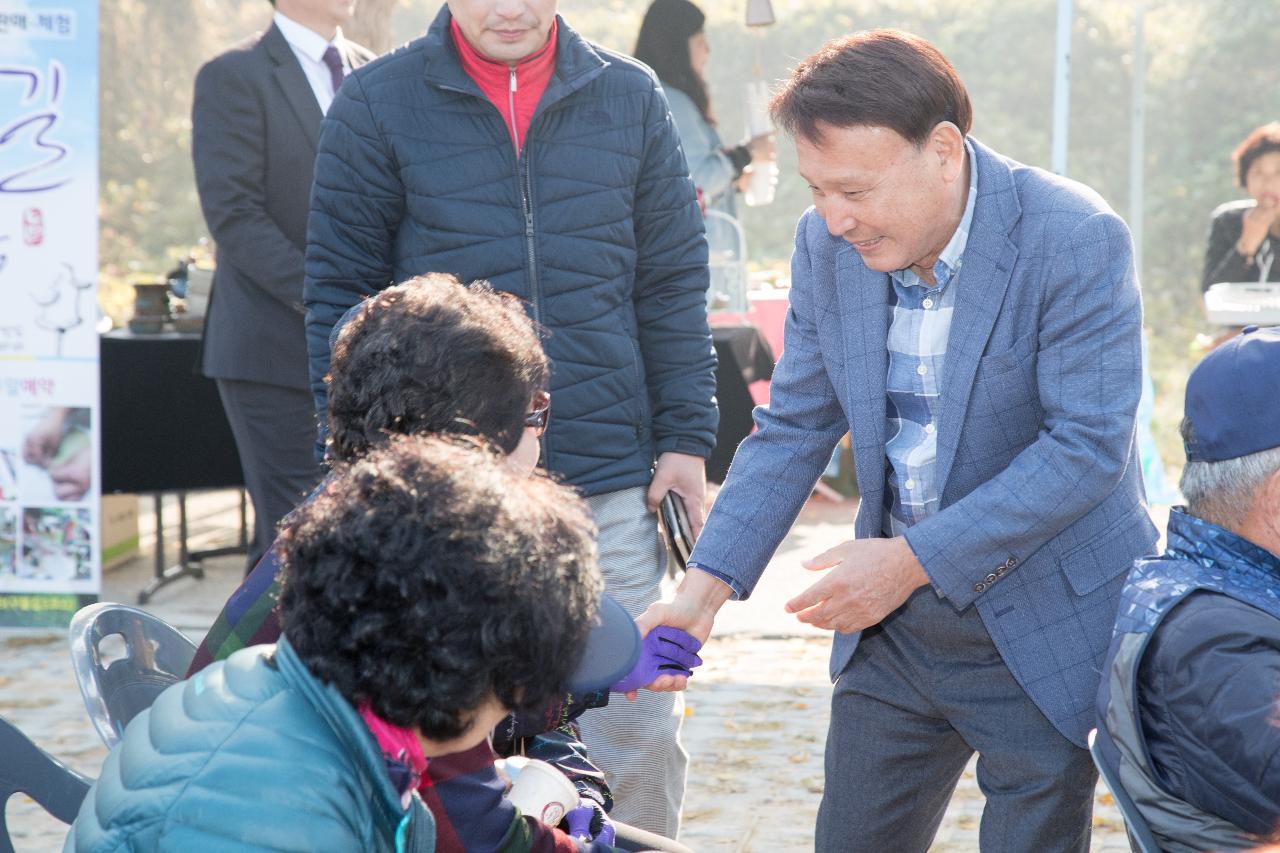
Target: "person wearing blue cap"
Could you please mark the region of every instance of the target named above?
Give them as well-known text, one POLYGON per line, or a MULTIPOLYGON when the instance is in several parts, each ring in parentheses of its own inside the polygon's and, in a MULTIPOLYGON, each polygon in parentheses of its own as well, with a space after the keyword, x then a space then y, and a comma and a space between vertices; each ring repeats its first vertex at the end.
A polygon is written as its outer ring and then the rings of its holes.
POLYGON ((1126 584, 1098 700, 1100 749, 1165 851, 1248 850, 1280 831, 1280 620, 1280 327, 1250 327, 1209 354, 1192 372, 1187 385, 1182 433, 1187 461, 1179 484, 1188 504, 1171 510, 1165 553, 1138 560, 1126 584))

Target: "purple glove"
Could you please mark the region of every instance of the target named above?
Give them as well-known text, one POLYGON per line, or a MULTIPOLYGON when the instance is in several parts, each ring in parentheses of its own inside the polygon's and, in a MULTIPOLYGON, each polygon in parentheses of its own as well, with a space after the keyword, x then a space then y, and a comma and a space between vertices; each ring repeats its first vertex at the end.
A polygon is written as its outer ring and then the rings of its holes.
POLYGON ((567 833, 574 838, 585 841, 595 841, 607 846, 613 846, 615 839, 615 828, 600 804, 593 800, 585 797, 579 799, 579 805, 566 814, 564 820, 567 826, 567 833))
POLYGON ((626 693, 646 686, 662 675, 678 675, 691 676, 693 669, 701 664, 702 660, 696 653, 701 647, 701 643, 683 630, 666 626, 658 626, 644 638, 640 658, 631 672, 611 688, 612 692, 626 693))

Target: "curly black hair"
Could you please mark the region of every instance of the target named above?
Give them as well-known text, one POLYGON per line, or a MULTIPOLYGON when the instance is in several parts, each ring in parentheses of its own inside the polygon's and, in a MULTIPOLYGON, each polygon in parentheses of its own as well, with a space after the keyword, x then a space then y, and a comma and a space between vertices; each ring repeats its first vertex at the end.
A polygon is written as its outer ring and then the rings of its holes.
POLYGON ((471 439, 395 436, 360 460, 338 469, 313 500, 296 510, 283 531, 283 588, 280 604, 283 634, 313 675, 336 688, 353 706, 368 703, 376 714, 396 726, 414 727, 430 739, 454 739, 468 728, 478 707, 492 694, 508 709, 541 706, 559 694, 578 662, 603 589, 594 551, 595 529, 583 500, 541 474, 525 478, 510 471, 500 456, 471 439))
POLYGON ((548 385, 549 366, 534 325, 515 296, 494 292, 484 281, 465 286, 452 276, 433 273, 393 286, 372 297, 339 334, 333 350, 329 377, 329 446, 334 459, 352 461, 389 434, 454 433, 482 436, 510 454, 519 443, 531 400, 548 385))

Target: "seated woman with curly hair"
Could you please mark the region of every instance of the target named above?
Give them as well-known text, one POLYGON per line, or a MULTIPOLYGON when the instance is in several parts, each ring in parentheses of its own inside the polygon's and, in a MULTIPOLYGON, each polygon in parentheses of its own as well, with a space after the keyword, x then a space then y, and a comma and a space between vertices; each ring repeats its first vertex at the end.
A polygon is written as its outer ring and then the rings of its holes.
MULTIPOLYGON (((437 824, 417 794, 419 778, 438 757, 482 745, 495 724, 515 707, 540 707, 561 692, 588 663, 598 687, 606 687, 631 669, 640 640, 623 612, 600 607, 602 583, 594 558, 594 529, 583 501, 543 476, 519 476, 493 452, 436 438, 398 437, 336 472, 287 522, 281 537, 284 581, 280 607, 284 633, 277 644, 244 649, 166 691, 127 728, 81 808, 64 848, 77 851, 142 850, 430 851, 436 849, 437 824), (610 632, 613 642, 596 645, 588 662, 582 654, 592 630, 610 632)), ((535 850, 531 823, 510 818, 503 836, 482 849, 535 850)), ((556 842, 542 849, 583 849, 556 842)))
MULTIPOLYGON (((516 297, 495 292, 482 282, 466 287, 451 276, 430 273, 383 291, 353 308, 335 330, 329 386, 329 456, 338 463, 356 460, 393 435, 461 434, 483 438, 505 455, 507 465, 520 476, 530 474, 538 462, 540 437, 549 416, 549 366, 535 327, 516 297)), ((576 819, 589 812, 588 828, 566 823, 575 833, 608 840, 615 830, 606 817, 613 801, 603 773, 588 757, 575 721, 584 710, 608 703, 608 688, 597 690, 572 689, 539 707, 512 714, 497 725, 492 741, 430 763, 420 792, 437 819, 439 853, 487 850, 506 833, 511 809, 500 806, 501 786, 493 765, 494 756, 524 755, 551 763, 573 782, 583 800, 576 819)), ((279 604, 281 594, 279 548, 273 546, 226 604, 195 654, 188 677, 247 646, 275 642, 280 635, 279 604)), ((531 821, 536 844, 567 844, 564 834, 531 821)), ((666 657, 648 657, 651 664, 673 665, 666 657)))
MULTIPOLYGON (((329 382, 328 455, 337 462, 357 460, 392 435, 461 434, 482 437, 505 454, 508 466, 522 476, 532 472, 539 458, 539 440, 549 415, 549 366, 535 327, 516 297, 495 292, 482 283, 466 287, 451 276, 431 273, 390 288, 357 305, 336 328, 329 382)), ((602 772, 589 760, 574 721, 586 709, 607 704, 607 691, 574 692, 500 722, 494 734, 492 751, 487 744, 432 764, 423 794, 441 825, 439 848, 442 852, 485 849, 474 836, 492 833, 495 821, 475 821, 476 804, 492 802, 493 750, 503 756, 522 754, 550 762, 572 780, 594 815, 593 830, 602 831, 612 800, 602 772)), ((273 546, 229 599, 195 654, 188 677, 246 646, 275 642, 280 634, 280 550, 273 546)))
MULTIPOLYGON (((329 384, 328 456, 335 462, 353 461, 391 434, 462 434, 482 437, 505 453, 514 470, 530 473, 539 459, 539 438, 549 415, 549 366, 535 328, 516 298, 495 292, 481 282, 468 288, 451 276, 430 273, 388 289, 354 307, 336 328, 329 384)), ((187 676, 245 646, 275 641, 278 636, 278 549, 273 546, 229 599, 196 651, 187 676)))

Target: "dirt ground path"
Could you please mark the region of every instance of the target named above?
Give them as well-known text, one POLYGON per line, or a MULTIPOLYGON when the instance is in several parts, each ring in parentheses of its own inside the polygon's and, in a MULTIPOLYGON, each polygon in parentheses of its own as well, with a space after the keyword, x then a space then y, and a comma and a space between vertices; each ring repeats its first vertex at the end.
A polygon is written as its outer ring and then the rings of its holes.
MULTIPOLYGON (((733 635, 712 639, 703 653, 704 661, 687 694, 684 743, 692 758, 681 840, 699 853, 800 853, 813 850, 813 828, 823 787, 822 765, 830 690, 826 673, 829 644, 823 637, 733 635)), ((931 853, 978 851, 978 831, 984 799, 975 781, 972 762, 963 774, 931 853)), ((1093 853, 1129 850, 1119 813, 1104 786, 1097 787, 1092 848, 1093 853)))
MULTIPOLYGON (((812 582, 813 576, 798 566, 799 558, 820 552, 848 535, 854 506, 819 504, 807 508, 750 600, 726 606, 687 695, 684 742, 691 758, 682 840, 696 851, 711 853, 796 853, 813 850, 813 826, 823 786, 822 762, 830 688, 826 673, 829 635, 802 625, 782 611, 782 602, 812 582)), ((0 713, 46 749, 82 772, 95 776, 106 753, 88 721, 70 668, 65 634, 61 632, 0 632, 0 713)), ((243 569, 242 558, 228 557, 208 562, 203 582, 185 581, 163 590, 147 607, 198 639, 236 583, 243 569)), ((932 851, 976 851, 983 799, 970 767, 963 776, 932 851)), ((6 813, 17 851, 58 851, 66 829, 19 795, 6 813)), ((233 496, 219 493, 195 497, 192 508, 194 546, 206 535, 215 543, 230 538, 237 506, 233 496)), ((1093 851, 1127 851, 1122 824, 1109 795, 1100 786, 1096 802, 1093 851)), ((151 571, 146 554, 107 578, 104 599, 130 602, 151 571)))

